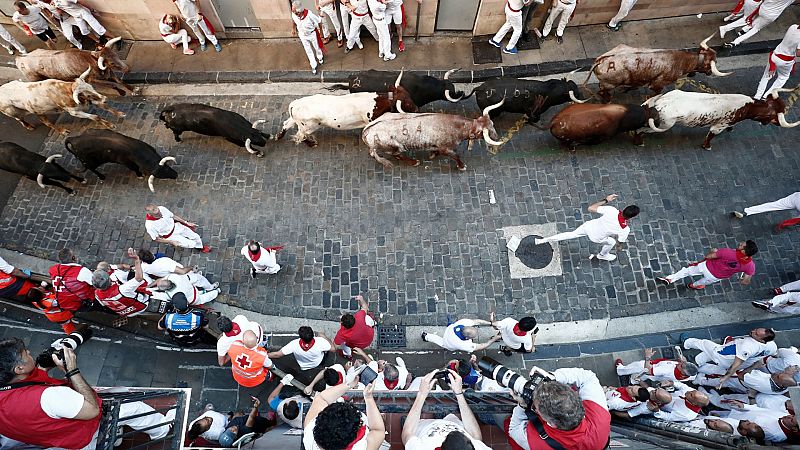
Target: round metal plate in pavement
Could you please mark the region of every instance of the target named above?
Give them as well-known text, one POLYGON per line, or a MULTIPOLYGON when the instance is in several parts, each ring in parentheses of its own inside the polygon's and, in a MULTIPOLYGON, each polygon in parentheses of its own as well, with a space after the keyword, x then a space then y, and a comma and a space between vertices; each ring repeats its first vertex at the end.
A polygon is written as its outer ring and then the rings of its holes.
POLYGON ((530 235, 522 239, 515 253, 514 254, 523 264, 532 269, 541 269, 547 266, 552 261, 554 249, 549 243, 537 245, 535 243, 535 238, 540 238, 543 236, 535 235, 530 235))

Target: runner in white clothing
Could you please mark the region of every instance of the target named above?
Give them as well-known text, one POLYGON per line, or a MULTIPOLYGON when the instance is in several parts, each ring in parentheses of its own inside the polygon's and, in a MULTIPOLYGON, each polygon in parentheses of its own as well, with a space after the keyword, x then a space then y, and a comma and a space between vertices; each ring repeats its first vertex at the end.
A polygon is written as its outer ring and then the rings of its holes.
POLYGON ((618 31, 620 28, 619 22, 625 18, 630 12, 635 5, 638 0, 621 0, 620 8, 615 16, 611 19, 606 26, 614 31, 618 31))
POLYGON ((57 41, 55 34, 50 28, 48 22, 42 13, 42 9, 36 6, 29 6, 20 0, 14 3, 16 10, 11 18, 13 22, 28 35, 34 35, 46 44, 49 50, 53 50, 57 41))
POLYGON ((597 254, 590 255, 589 259, 597 258, 607 261, 612 261, 616 260, 616 255, 610 253, 616 244, 619 251, 621 245, 627 241, 630 231, 628 221, 639 214, 639 208, 635 205, 629 205, 621 211, 613 207, 605 205, 617 198, 617 194, 612 194, 588 207, 589 212, 602 214, 602 217, 588 221, 573 231, 557 234, 548 238, 535 238, 535 244, 539 245, 544 243, 555 242, 586 236, 593 242, 603 244, 601 251, 597 254))
POLYGON ((21 55, 27 55, 27 51, 23 45, 16 40, 8 31, 4 26, 0 25, 0 37, 3 40, 0 40, 0 44, 7 50, 9 54, 13 55, 14 53, 12 46, 17 49, 21 55))
POLYGON ((398 38, 398 52, 404 52, 405 48, 403 40, 403 29, 405 28, 406 24, 403 0, 386 0, 386 18, 387 24, 394 23, 398 38))
POLYGON ((203 245, 201 237, 194 230, 198 224, 189 222, 179 216, 173 214, 170 210, 163 206, 158 206, 152 204, 145 206, 146 216, 145 225, 147 232, 154 242, 167 244, 179 247, 200 249, 204 253, 208 253, 212 250, 209 246, 203 245))
POLYGON ((522 17, 522 8, 529 5, 535 0, 507 0, 504 9, 506 17, 506 21, 494 36, 493 38, 489 39, 489 43, 497 48, 501 48, 501 42, 510 29, 514 29, 506 47, 502 51, 508 54, 514 54, 518 53, 516 45, 522 33, 523 28, 522 17))
POLYGON ((739 27, 743 27, 749 25, 751 28, 731 42, 725 42, 724 48, 732 48, 745 41, 776 20, 788 6, 792 4, 795 0, 763 0, 753 13, 738 20, 719 27, 720 34, 720 38, 724 38, 725 34, 729 31, 739 27))
POLYGON ((349 9, 351 16, 347 45, 345 51, 346 54, 352 50, 354 45, 358 45, 359 49, 364 49, 360 39, 360 32, 361 26, 365 26, 376 41, 379 41, 376 27, 369 15, 368 0, 351 0, 346 4, 349 9))
POLYGON ((478 337, 478 326, 485 325, 491 325, 491 322, 477 319, 461 319, 448 326, 445 330, 442 337, 434 333, 422 332, 422 340, 436 345, 450 351, 461 351, 470 353, 482 350, 488 347, 493 343, 501 339, 501 335, 497 334, 488 341, 482 344, 477 344, 472 341, 478 337))
POLYGON ((302 44, 310 64, 312 70, 312 74, 316 74, 318 64, 323 64, 324 52, 324 45, 318 29, 322 19, 305 8, 302 5, 298 0, 293 0, 292 6, 293 34, 297 34, 302 44))
POLYGON ((194 50, 190 49, 189 46, 190 39, 186 30, 179 27, 180 23, 176 15, 165 14, 159 22, 159 31, 164 41, 170 44, 173 48, 177 48, 178 44, 182 44, 183 50, 183 54, 188 55, 194 55, 194 50))
POLYGON ((369 9, 372 15, 372 20, 375 26, 378 35, 379 51, 379 58, 383 58, 385 62, 395 59, 396 55, 391 52, 391 38, 389 30, 389 22, 390 18, 386 15, 386 0, 368 0, 369 9))
MULTIPOLYGON (((748 216, 768 212, 790 210, 794 210, 800 215, 800 192, 796 192, 785 197, 772 202, 765 203, 745 208, 743 212, 735 211, 730 213, 732 217, 741 219, 748 216)), ((782 222, 775 226, 775 230, 780 231, 786 228, 800 224, 800 217, 796 217, 782 222)), ((800 289, 799 283, 797 289, 800 289)), ((792 26, 797 27, 797 25, 792 26)))
POLYGON ((325 14, 330 20, 335 28, 337 40, 337 47, 341 48, 344 44, 344 40, 346 35, 340 23, 335 4, 335 0, 316 0, 316 6, 322 20, 323 43, 326 44, 330 41, 331 36, 329 27, 322 14, 325 14))
POLYGON ((89 6, 84 4, 82 0, 52 0, 52 4, 65 13, 77 19, 81 19, 99 36, 98 43, 104 45, 108 40, 105 35, 107 30, 97 21, 93 14, 96 11, 92 10, 89 6))
POLYGON ((550 32, 555 19, 561 14, 561 17, 556 30, 556 37, 558 45, 563 43, 563 34, 568 21, 570 20, 579 1, 577 0, 554 0, 550 10, 550 13, 543 27, 542 34, 542 39, 547 38, 550 32))
POLYGON ((538 331, 537 323, 535 317, 524 317, 518 321, 512 318, 506 318, 497 322, 495 313, 491 311, 489 319, 493 327, 499 331, 505 346, 500 346, 500 350, 507 356, 511 356, 512 352, 527 353, 535 352, 535 342, 538 331))
POLYGON ((60 29, 65 38, 75 47, 79 49, 83 49, 82 44, 74 35, 73 27, 77 26, 83 36, 87 36, 98 43, 100 41, 92 34, 88 24, 82 19, 73 17, 68 14, 61 12, 52 2, 52 0, 31 0, 31 5, 36 6, 41 8, 43 14, 48 21, 56 27, 60 29))
POLYGON ((774 78, 770 91, 782 88, 788 80, 792 73, 795 62, 795 58, 800 55, 800 26, 793 24, 787 30, 782 40, 775 49, 769 56, 768 64, 760 81, 754 99, 763 99, 768 95, 767 86, 770 80, 774 78))
POLYGON ((255 279, 258 273, 270 274, 274 274, 280 271, 281 267, 277 262, 276 253, 284 247, 278 246, 266 248, 261 245, 258 241, 251 240, 241 249, 240 253, 252 264, 250 271, 251 277, 255 279))
POLYGON ((207 291, 199 289, 193 285, 187 275, 181 275, 176 273, 172 273, 167 276, 156 281, 156 285, 159 291, 164 292, 170 299, 179 292, 184 294, 190 306, 198 306, 212 301, 217 298, 220 292, 220 288, 213 288, 207 291))
POLYGON ((154 279, 163 278, 173 274, 186 275, 192 284, 198 288, 205 290, 211 290, 217 288, 219 284, 210 282, 203 274, 192 267, 186 267, 171 258, 164 256, 156 259, 154 255, 147 249, 140 249, 137 253, 142 262, 142 271, 147 275, 154 279))
POLYGON ((202 13, 196 0, 172 0, 184 20, 191 29, 197 38, 201 46, 202 51, 206 51, 206 38, 211 42, 217 52, 221 52, 222 48, 218 41, 213 28, 208 20, 202 13))
POLYGON ((739 1, 730 14, 723 19, 724 22, 729 22, 740 19, 740 18, 749 16, 752 12, 756 10, 762 0, 739 0, 739 1))

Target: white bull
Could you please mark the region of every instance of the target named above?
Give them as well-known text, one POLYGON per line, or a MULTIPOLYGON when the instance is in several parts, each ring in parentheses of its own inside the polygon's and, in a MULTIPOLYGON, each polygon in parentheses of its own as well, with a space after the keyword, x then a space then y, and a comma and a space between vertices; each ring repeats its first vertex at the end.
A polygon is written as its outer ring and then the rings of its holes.
POLYGON ((293 139, 297 143, 303 142, 312 147, 317 146, 317 140, 312 134, 320 128, 325 127, 341 130, 361 129, 371 122, 385 113, 391 112, 394 106, 399 111, 416 111, 417 109, 408 93, 400 84, 403 75, 402 70, 393 87, 389 89, 389 93, 355 93, 338 96, 321 94, 305 97, 292 101, 289 106, 289 117, 284 123, 282 129, 276 136, 277 140, 282 139, 286 132, 296 125, 298 130, 293 139))
POLYGON ((81 109, 86 105, 92 104, 119 117, 125 117, 123 113, 104 104, 106 97, 97 92, 92 85, 85 81, 91 70, 91 67, 73 82, 55 80, 49 80, 34 82, 12 81, 0 86, 0 112, 15 119, 27 129, 33 130, 34 126, 24 120, 26 114, 35 114, 45 125, 58 132, 63 133, 67 132, 66 128, 56 126, 47 119, 46 114, 63 111, 75 117, 93 120, 108 128, 115 127, 112 123, 94 114, 87 113, 81 109))
POLYGON ((769 94, 764 100, 757 100, 749 96, 738 94, 714 94, 690 92, 676 90, 650 98, 641 105, 654 109, 658 117, 658 127, 652 117, 648 123, 653 132, 664 132, 678 124, 690 127, 711 127, 702 145, 704 149, 710 149, 712 138, 741 121, 748 119, 757 121, 764 125, 773 124, 788 128, 798 126, 800 122, 788 123, 785 118, 786 104, 777 96, 781 92, 790 90, 778 89, 769 94))

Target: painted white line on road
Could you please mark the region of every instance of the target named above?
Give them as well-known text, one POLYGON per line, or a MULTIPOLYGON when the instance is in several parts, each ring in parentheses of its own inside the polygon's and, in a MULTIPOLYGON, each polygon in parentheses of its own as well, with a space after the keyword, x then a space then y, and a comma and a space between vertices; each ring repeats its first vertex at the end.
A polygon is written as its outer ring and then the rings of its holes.
POLYGON ((437 352, 431 351, 414 351, 410 350, 404 351, 397 351, 381 350, 380 352, 382 355, 387 354, 401 354, 399 355, 406 354, 432 354, 437 352))
POLYGON ((176 347, 171 347, 156 345, 155 348, 159 350, 179 352, 196 353, 213 352, 217 351, 214 349, 188 349, 176 347))
POLYGON ((203 366, 195 365, 179 365, 178 367, 179 369, 194 370, 220 369, 227 369, 227 367, 223 367, 216 365, 207 365, 203 366))

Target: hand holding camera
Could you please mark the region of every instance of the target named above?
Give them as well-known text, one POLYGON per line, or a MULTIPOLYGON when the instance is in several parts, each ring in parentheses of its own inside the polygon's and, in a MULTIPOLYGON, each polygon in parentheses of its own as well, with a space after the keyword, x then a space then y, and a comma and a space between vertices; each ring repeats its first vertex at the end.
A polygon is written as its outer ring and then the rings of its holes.
POLYGON ((55 352, 51 355, 52 359, 56 366, 63 370, 65 373, 77 368, 77 358, 73 350, 69 347, 64 346, 64 348, 55 352))

